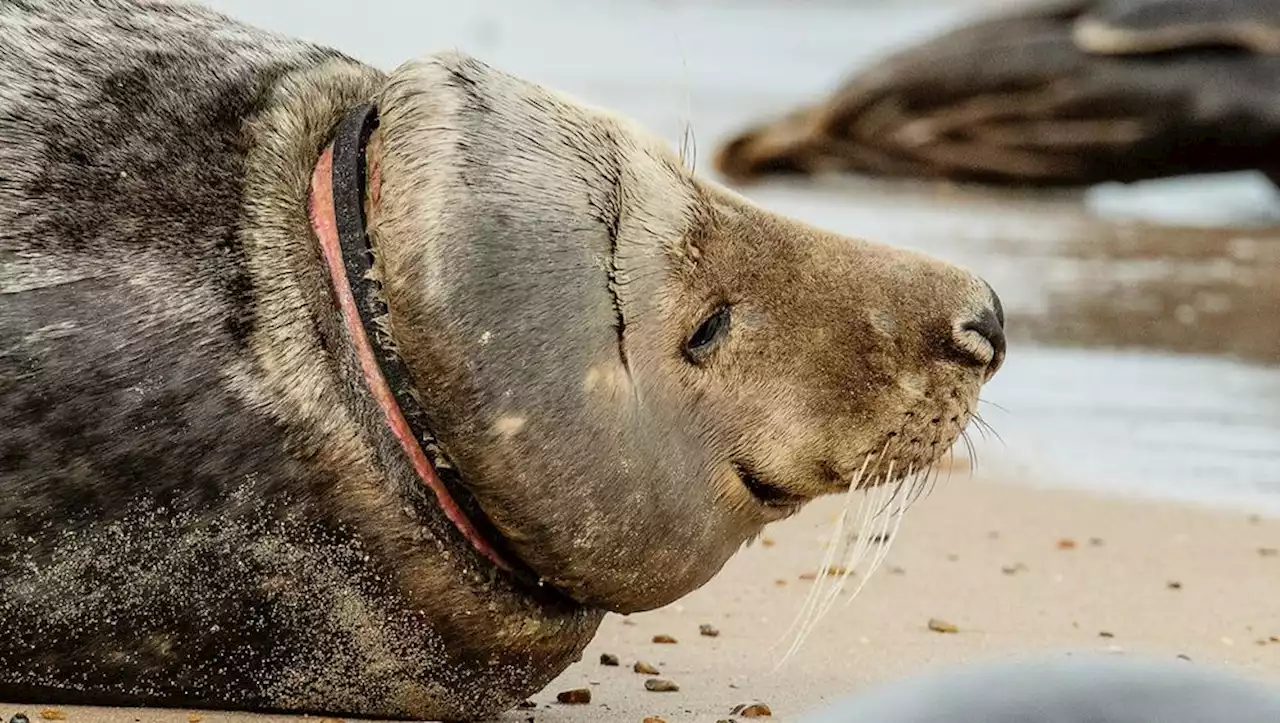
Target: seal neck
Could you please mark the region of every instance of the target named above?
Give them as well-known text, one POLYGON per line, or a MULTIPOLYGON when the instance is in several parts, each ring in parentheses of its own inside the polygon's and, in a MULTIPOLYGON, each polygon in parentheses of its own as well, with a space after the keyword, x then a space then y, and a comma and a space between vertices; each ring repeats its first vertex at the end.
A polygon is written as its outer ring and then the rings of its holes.
MULTIPOLYGON (((367 103, 351 110, 338 127, 331 144, 324 150, 313 172, 308 201, 310 219, 327 266, 341 316, 358 357, 362 378, 421 483, 433 493, 443 513, 478 552, 504 571, 517 572, 466 513, 459 501, 475 502, 458 483, 448 484, 437 472, 421 444, 434 438, 424 426, 425 413, 414 396, 412 379, 405 364, 394 351, 386 331, 376 321, 388 313, 380 294, 380 284, 373 278, 373 248, 368 234, 365 210, 367 164, 366 146, 379 121, 376 106, 367 103)), ((376 203, 379 178, 375 169, 372 196, 376 203)))

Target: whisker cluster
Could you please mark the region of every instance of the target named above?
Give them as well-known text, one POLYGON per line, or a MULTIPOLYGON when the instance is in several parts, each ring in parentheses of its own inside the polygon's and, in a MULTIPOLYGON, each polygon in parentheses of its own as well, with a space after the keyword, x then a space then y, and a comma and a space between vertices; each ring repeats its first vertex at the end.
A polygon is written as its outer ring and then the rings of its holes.
MULTIPOLYGON (((843 507, 833 526, 819 571, 801 609, 783 637, 795 635, 776 667, 784 665, 799 648, 836 603, 856 569, 870 557, 868 568, 845 605, 853 601, 884 561, 897 538, 907 510, 937 475, 938 467, 932 466, 919 470, 908 468, 906 474, 892 484, 874 484, 876 477, 868 479, 867 470, 877 468, 889 453, 890 441, 879 453, 868 454, 848 488, 843 507), (865 491, 856 506, 853 498, 865 491), (842 564, 832 566, 838 558, 842 564)), ((881 480, 893 480, 896 460, 889 458, 881 480)))

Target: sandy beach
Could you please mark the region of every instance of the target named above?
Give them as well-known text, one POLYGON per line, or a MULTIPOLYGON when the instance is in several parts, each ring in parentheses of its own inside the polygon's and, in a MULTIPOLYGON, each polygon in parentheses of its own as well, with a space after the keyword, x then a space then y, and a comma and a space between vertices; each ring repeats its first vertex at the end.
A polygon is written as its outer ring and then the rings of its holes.
MULTIPOLYGON (((1184 654, 1191 664, 1220 664, 1280 684, 1280 612, 1275 605, 1280 569, 1280 520, 1172 503, 1105 498, 994 481, 960 471, 911 510, 882 567, 850 605, 837 604, 797 654, 776 672, 787 630, 803 602, 842 501, 833 497, 770 529, 766 537, 734 558, 714 581, 673 606, 627 618, 610 615, 584 658, 533 700, 537 708, 510 712, 503 722, 640 721, 655 716, 672 723, 707 723, 736 718, 729 713, 739 703, 767 703, 776 721, 791 721, 865 685, 909 674, 924 667, 1038 650, 1122 651, 1174 658, 1184 654), (589 705, 557 704, 558 692, 580 688, 592 691, 589 705), (677 683, 675 692, 648 692, 644 685, 651 676, 677 683), (639 660, 659 668, 659 676, 637 675, 631 668, 639 660), (954 625, 959 632, 945 634, 928 629, 931 618, 954 625), (600 665, 604 652, 618 657, 618 667, 600 665), (676 644, 653 644, 656 634, 674 636, 676 644), (701 625, 713 625, 719 636, 700 635, 701 625)), ((308 719, 182 711, 109 710, 66 707, 55 709, 69 721, 112 723, 241 723, 308 719)), ((0 704, 4 720, 20 710, 37 722, 44 707, 0 704)))

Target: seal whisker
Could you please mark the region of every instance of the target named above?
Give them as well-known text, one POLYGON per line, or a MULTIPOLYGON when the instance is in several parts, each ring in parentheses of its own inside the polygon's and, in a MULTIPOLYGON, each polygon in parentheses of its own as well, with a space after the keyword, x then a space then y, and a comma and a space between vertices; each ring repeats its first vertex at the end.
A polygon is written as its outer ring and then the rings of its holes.
POLYGON ((1006 413, 1010 413, 1007 408, 999 404, 983 398, 979 397, 978 402, 983 404, 987 404, 997 409, 1006 413))
MULTIPOLYGON (((806 633, 805 637, 812 632, 835 604, 849 576, 865 557, 873 541, 884 536, 893 515, 884 516, 885 524, 879 533, 867 534, 869 526, 885 512, 892 504, 903 486, 886 484, 873 488, 873 492, 877 497, 888 492, 888 498, 884 505, 873 504, 866 506, 868 510, 879 507, 878 511, 862 521, 859 526, 853 549, 846 555, 840 576, 834 588, 827 596, 822 607, 813 620, 810 628, 806 633)), ((894 460, 891 460, 885 480, 891 479, 894 460)))
MULTIPOLYGON (((825 581, 825 571, 829 568, 844 527, 853 498, 859 490, 860 480, 872 458, 870 453, 864 459, 863 465, 849 486, 841 512, 833 524, 832 531, 824 552, 819 574, 815 579, 800 610, 787 630, 775 645, 779 643, 799 627, 800 631, 797 640, 809 624, 809 620, 818 600, 825 581)), ((798 645, 794 642, 778 663, 778 668, 785 663, 794 652, 798 645)))
POLYGON ((990 432, 1003 446, 1005 441, 995 428, 983 418, 980 414, 975 411, 971 416, 971 418, 976 424, 990 432))
MULTIPOLYGON (((834 590, 823 597, 821 606, 816 608, 808 618, 805 626, 797 636, 788 652, 787 658, 801 647, 811 633, 815 629, 831 606, 831 602, 839 593, 843 579, 836 581, 834 590)), ((875 497, 883 493, 883 488, 877 485, 868 490, 859 506, 859 516, 858 531, 866 530, 873 518, 869 513, 876 505, 868 504, 875 497)), ((849 560, 862 555, 868 538, 862 535, 852 537, 856 541, 853 552, 846 556, 845 574, 847 575, 849 560)), ((820 573, 820 578, 828 577, 829 569, 823 569, 820 573)))
MULTIPOLYGON (((854 496, 863 489, 861 483, 872 460, 883 454, 883 450, 879 453, 869 453, 865 455, 863 463, 850 483, 839 517, 833 527, 832 537, 828 541, 819 572, 801 610, 782 637, 784 639, 799 627, 792 643, 775 668, 775 670, 783 666, 799 648, 807 636, 808 632, 816 622, 814 618, 831 563, 846 520, 849 519, 854 496)), ((869 495, 863 495, 858 506, 858 517, 864 520, 869 495)), ((848 543, 846 537, 845 548, 848 543)))

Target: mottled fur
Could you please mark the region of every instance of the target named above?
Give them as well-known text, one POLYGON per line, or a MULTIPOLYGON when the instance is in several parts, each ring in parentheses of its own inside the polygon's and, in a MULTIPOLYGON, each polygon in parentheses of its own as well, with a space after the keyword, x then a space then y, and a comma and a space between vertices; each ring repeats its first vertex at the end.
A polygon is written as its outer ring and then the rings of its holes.
POLYGON ((535 606, 490 574, 443 519, 406 512, 416 486, 361 390, 343 384, 339 368, 352 363, 331 309, 304 206, 312 166, 335 123, 352 104, 371 98, 383 76, 336 53, 253 30, 196 7, 105 0, 0 4, 0 155, 0 419, 0 659, 0 699, 191 705, 436 718, 492 713, 537 689, 577 656, 600 616, 568 605, 535 606))
POLYGON ((537 690, 579 656, 606 609, 625 612, 661 606, 706 582, 744 541, 816 496, 841 490, 874 454, 869 480, 936 461, 968 421, 980 386, 998 365, 1002 344, 990 289, 965 271, 921 255, 826 233, 767 212, 689 173, 663 143, 627 121, 453 53, 438 53, 385 74, 332 51, 255 30, 197 7, 142 0, 0 2, 0 415, 0 699, 220 707, 446 719, 488 715, 537 690), (409 468, 358 372, 306 211, 311 172, 339 120, 354 105, 374 100, 382 116, 367 157, 381 186, 368 200, 371 238, 389 312, 382 322, 406 363, 441 449, 513 550, 552 585, 529 590, 487 563, 447 520, 409 468), (685 341, 714 308, 729 304, 734 321, 697 365, 681 354, 685 341))

